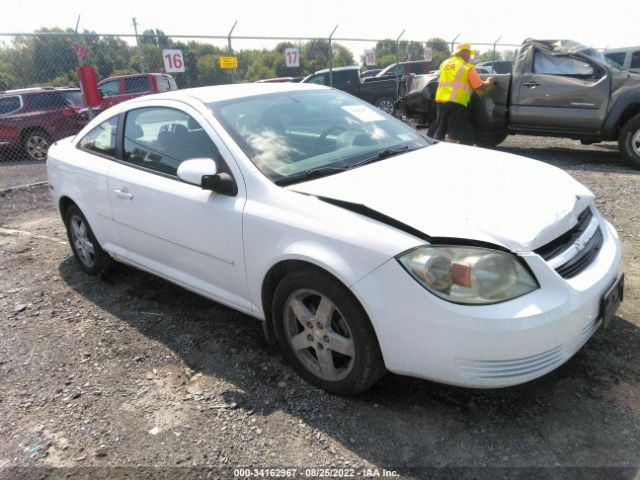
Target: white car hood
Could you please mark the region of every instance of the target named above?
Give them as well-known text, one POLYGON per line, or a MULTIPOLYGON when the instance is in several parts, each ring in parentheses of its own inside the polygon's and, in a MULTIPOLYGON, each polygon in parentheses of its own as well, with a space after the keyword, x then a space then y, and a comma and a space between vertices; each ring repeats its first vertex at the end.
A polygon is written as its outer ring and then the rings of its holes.
POLYGON ((531 251, 551 241, 574 226, 580 213, 593 202, 593 194, 564 171, 544 163, 514 155, 491 150, 444 143, 438 144, 341 173, 310 181, 291 185, 290 190, 365 206, 413 228, 431 237, 445 237, 475 240, 497 244, 513 251, 531 251))

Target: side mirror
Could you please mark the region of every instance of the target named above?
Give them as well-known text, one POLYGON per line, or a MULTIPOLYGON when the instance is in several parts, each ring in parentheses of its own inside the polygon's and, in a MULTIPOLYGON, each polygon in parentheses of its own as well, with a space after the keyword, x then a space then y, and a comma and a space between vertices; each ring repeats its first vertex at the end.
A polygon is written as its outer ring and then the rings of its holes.
POLYGON ((200 186, 204 189, 210 190, 223 195, 232 196, 237 195, 238 190, 234 179, 228 173, 218 173, 216 162, 210 158, 194 158, 183 161, 178 167, 177 174, 179 178, 188 183, 200 186))
POLYGON ((179 166, 177 170, 177 176, 184 181, 195 185, 202 186, 202 180, 203 176, 217 175, 217 166, 214 160, 210 158, 194 158, 183 161, 179 166))

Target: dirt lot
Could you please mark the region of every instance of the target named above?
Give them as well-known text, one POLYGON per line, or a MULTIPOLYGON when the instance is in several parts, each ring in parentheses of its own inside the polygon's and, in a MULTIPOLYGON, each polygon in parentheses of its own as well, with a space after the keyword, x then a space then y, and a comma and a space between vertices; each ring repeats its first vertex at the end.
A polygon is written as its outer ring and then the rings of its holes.
MULTIPOLYGON (((101 280, 84 274, 74 265, 60 220, 44 186, 0 193, 0 478, 206 478, 233 477, 233 467, 291 467, 304 476, 305 468, 336 467, 355 468, 354 476, 364 476, 363 467, 392 469, 402 477, 493 478, 640 478, 640 320, 639 223, 640 173, 623 166, 610 145, 585 147, 573 141, 512 137, 499 148, 559 165, 594 191, 600 211, 615 225, 625 246, 626 299, 608 330, 598 332, 572 360, 546 377, 522 386, 493 391, 467 390, 389 374, 369 392, 355 399, 335 398, 304 383, 282 362, 280 354, 263 342, 259 322, 142 272, 122 266, 101 280)), ((27 174, 15 181, 0 167, 3 186, 30 183, 27 174)))

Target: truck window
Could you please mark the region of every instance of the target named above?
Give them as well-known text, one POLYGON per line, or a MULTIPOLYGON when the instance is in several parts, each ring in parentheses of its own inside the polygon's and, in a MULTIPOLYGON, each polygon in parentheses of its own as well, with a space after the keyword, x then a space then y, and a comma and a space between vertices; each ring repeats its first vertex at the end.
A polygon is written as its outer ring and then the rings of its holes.
POLYGON ((125 78, 125 94, 144 93, 150 91, 149 77, 145 75, 143 76, 129 77, 125 78))
POLYGON ((309 83, 323 85, 325 84, 324 75, 325 74, 318 74, 309 78, 305 83, 309 83))
POLYGON ((547 55, 537 51, 534 56, 534 65, 533 72, 541 74, 556 75, 593 76, 594 70, 590 63, 574 58, 566 56, 557 56, 547 55))
POLYGON ((171 90, 171 87, 169 82, 168 77, 162 76, 157 76, 156 78, 157 84, 157 88, 158 92, 163 92, 171 90))
POLYGON ((113 80, 104 83, 98 87, 100 91, 102 96, 105 97, 115 96, 120 94, 119 89, 119 80, 113 80))
POLYGON ((606 53, 605 56, 616 63, 621 67, 623 67, 625 62, 626 52, 619 52, 615 53, 606 53))

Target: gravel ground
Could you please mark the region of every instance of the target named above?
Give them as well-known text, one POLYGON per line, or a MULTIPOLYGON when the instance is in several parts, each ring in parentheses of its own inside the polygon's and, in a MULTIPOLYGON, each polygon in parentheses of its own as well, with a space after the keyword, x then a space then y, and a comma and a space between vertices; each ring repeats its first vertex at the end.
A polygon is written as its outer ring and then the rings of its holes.
MULTIPOLYGON (((607 331, 599 331, 575 357, 554 372, 529 384, 498 390, 468 390, 389 374, 367 394, 351 399, 330 396, 302 381, 283 363, 279 352, 265 344, 257 321, 145 273, 122 266, 101 279, 87 276, 74 265, 60 220, 44 186, 0 192, 0 478, 231 478, 235 467, 291 467, 304 476, 305 468, 332 467, 354 468, 355 477, 383 470, 361 471, 365 468, 386 468, 403 477, 492 478, 638 478, 640 466, 640 387, 639 216, 640 173, 623 166, 610 144, 586 147, 568 140, 511 137, 499 148, 558 165, 593 190, 602 213, 616 226, 624 244, 625 300, 607 331)), ((1 167, 3 185, 30 183, 30 164, 23 168, 1 167)))

